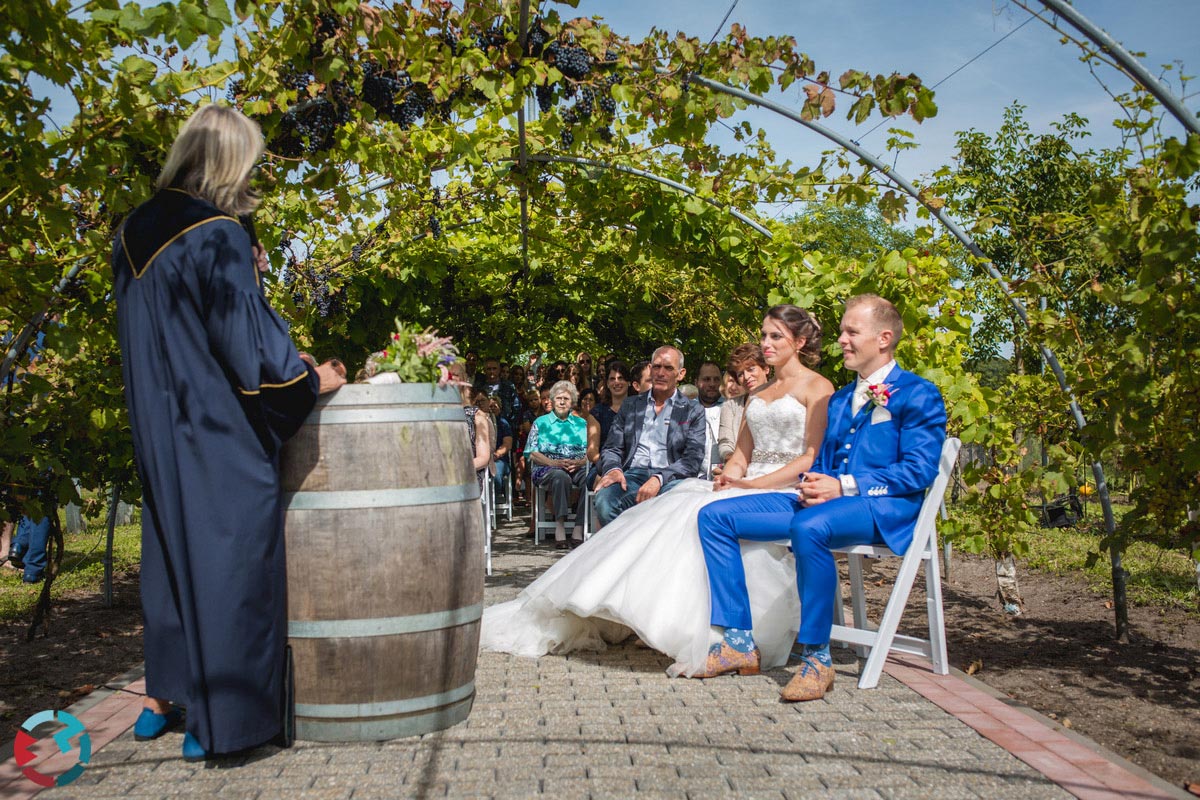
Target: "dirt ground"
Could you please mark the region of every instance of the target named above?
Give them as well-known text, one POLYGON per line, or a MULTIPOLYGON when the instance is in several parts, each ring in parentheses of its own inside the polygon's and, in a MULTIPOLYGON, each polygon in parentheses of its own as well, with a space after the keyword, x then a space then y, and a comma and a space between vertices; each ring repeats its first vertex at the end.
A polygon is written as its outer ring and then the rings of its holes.
MULTIPOLYGON (((943 594, 950 664, 1086 736, 1179 787, 1200 783, 1200 615, 1177 608, 1130 608, 1131 642, 1122 645, 1114 639, 1114 616, 1109 597, 1096 594, 1079 579, 1019 569, 1019 582, 1026 609, 1018 618, 1000 612, 993 561, 987 559, 955 554, 943 594)), ((883 609, 899 559, 877 564, 867 591, 874 620, 883 609)), ((901 629, 923 635, 926 624, 923 578, 913 592, 901 629)))
MULTIPOLYGON (((956 555, 945 591, 948 645, 952 664, 1023 703, 1055 719, 1178 786, 1200 782, 1200 616, 1177 609, 1131 608, 1132 640, 1127 646, 1113 641, 1113 612, 1105 605, 1107 598, 1090 591, 1080 580, 1024 570, 1019 575, 1027 610, 1018 618, 1001 613, 995 596, 995 581, 992 561, 956 555)), ((98 596, 80 596, 57 606, 47 634, 27 644, 24 625, 0 625, 0 740, 8 751, 19 724, 31 714, 47 708, 63 708, 141 662, 141 620, 135 574, 125 574, 116 580, 113 608, 105 608, 98 596)), ((898 559, 877 565, 869 590, 876 615, 881 609, 898 559)), ((923 585, 915 589, 901 630, 921 631, 925 625, 923 585)))

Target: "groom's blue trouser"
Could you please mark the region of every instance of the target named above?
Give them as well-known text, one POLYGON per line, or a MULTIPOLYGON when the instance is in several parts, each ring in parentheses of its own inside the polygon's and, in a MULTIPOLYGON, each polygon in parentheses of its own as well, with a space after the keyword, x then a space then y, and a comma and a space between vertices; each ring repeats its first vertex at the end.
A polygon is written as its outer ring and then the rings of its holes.
POLYGON ((699 533, 707 567, 711 591, 711 624, 750 630, 753 625, 739 540, 770 541, 790 539, 797 566, 797 587, 801 602, 801 616, 797 642, 820 645, 830 642, 834 597, 837 584, 837 570, 831 549, 856 544, 878 544, 884 542, 876 531, 865 497, 843 497, 811 506, 802 506, 794 494, 770 493, 722 500, 704 506, 698 514, 699 533))

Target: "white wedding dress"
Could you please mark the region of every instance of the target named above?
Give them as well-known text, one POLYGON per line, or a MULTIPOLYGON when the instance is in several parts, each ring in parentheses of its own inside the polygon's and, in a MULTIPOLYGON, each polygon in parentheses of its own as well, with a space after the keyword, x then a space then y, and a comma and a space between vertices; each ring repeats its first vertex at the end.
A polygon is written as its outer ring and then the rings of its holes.
MULTIPOLYGON (((481 649, 532 657, 582 650, 600 650, 635 633, 644 643, 674 659, 668 673, 692 675, 704 668, 709 645, 717 640, 710 627, 710 590, 697 525, 698 510, 708 503, 763 491, 732 489, 714 493, 710 481, 690 479, 651 500, 634 506, 548 569, 513 600, 484 609, 481 630, 481 649)), ((794 560, 785 543, 741 543, 753 616, 755 640, 761 651, 763 668, 785 665, 798 629, 799 611, 794 560)), ((776 470, 804 450, 806 407, 789 394, 769 403, 756 396, 750 400, 745 413, 754 443, 754 457, 746 473, 750 478, 776 470)))

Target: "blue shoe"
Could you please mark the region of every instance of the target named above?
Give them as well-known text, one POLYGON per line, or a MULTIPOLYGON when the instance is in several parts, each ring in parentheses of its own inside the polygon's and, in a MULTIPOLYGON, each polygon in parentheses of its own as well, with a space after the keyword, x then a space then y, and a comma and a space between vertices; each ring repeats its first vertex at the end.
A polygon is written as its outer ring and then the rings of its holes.
POLYGON ((136 721, 133 729, 136 741, 149 741, 159 737, 180 722, 182 718, 182 709, 173 707, 165 714, 159 714, 145 707, 136 721))
POLYGON ((196 738, 190 732, 186 732, 184 738, 182 748, 182 757, 187 762, 203 762, 210 756, 202 747, 196 738))

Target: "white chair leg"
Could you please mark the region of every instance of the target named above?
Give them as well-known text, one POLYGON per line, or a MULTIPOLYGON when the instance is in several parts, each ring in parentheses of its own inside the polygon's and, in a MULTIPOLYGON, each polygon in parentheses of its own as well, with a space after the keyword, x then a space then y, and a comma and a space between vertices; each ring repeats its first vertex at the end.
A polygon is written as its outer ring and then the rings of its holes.
POLYGON ((932 546, 926 565, 926 599, 929 628, 929 637, 933 670, 937 674, 946 675, 949 671, 942 592, 936 546, 932 546))
POLYGON ((491 488, 490 476, 485 475, 483 483, 483 489, 481 500, 484 528, 484 540, 485 572, 488 576, 492 575, 492 560, 491 556, 492 544, 492 533, 491 488))
POLYGON ((540 545, 541 541, 541 521, 543 500, 541 487, 537 486, 531 481, 529 489, 532 495, 533 503, 533 516, 534 538, 535 546, 540 545))
MULTIPOLYGON (((845 611, 840 582, 840 573, 835 572, 834 600, 833 621, 833 625, 845 625, 845 611)), ((843 649, 851 647, 848 642, 840 642, 843 649)))
MULTIPOLYGON (((853 626, 857 629, 865 631, 870 629, 870 623, 867 616, 863 570, 863 556, 856 554, 848 554, 849 575, 853 620, 853 626)), ((866 658, 869 651, 865 645, 856 645, 854 649, 856 654, 860 658, 866 658)))
POLYGON ((515 479, 514 472, 510 465, 507 475, 506 488, 507 493, 506 504, 506 521, 511 522, 513 518, 513 512, 515 493, 515 479))
POLYGON ((878 683, 901 617, 903 613, 921 559, 906 559, 902 563, 879 625, 875 640, 862 671, 858 685, 860 689, 874 688, 878 683))
POLYGON ((584 506, 583 533, 584 541, 587 541, 591 535, 591 518, 592 514, 591 507, 591 490, 585 486, 582 491, 584 491, 584 506))

